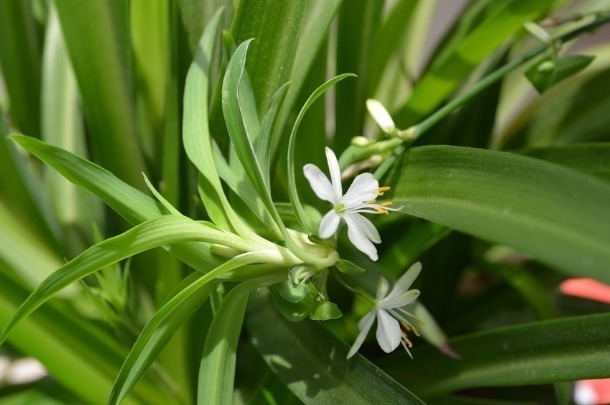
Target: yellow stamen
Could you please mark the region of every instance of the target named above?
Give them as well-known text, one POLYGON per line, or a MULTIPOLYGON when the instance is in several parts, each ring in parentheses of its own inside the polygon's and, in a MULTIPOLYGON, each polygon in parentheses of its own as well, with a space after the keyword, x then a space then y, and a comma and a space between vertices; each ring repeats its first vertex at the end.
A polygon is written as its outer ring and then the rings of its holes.
POLYGON ((401 331, 402 339, 407 345, 410 348, 414 347, 413 346, 412 342, 410 341, 405 333, 401 331))
POLYGON ((391 202, 383 202, 379 205, 386 207, 387 206, 391 206, 394 204, 391 202))
POLYGON ((389 190, 392 188, 389 186, 382 186, 384 187, 379 187, 378 189, 380 192, 384 192, 389 190))
POLYGON ((378 214, 382 214, 386 215, 389 214, 389 211, 382 208, 375 208, 375 210, 378 214))
POLYGON ((376 203, 376 201, 374 198, 373 200, 369 200, 364 202, 366 204, 372 204, 376 203))

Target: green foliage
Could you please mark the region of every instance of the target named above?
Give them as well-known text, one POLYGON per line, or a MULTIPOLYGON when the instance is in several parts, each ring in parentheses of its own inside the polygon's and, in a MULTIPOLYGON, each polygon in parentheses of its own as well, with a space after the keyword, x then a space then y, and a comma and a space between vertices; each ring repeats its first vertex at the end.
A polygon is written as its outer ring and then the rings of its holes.
POLYGON ((610 48, 606 31, 597 29, 610 21, 610 1, 476 0, 460 8, 453 2, 398 0, 311 1, 199 0, 120 1, 28 0, 0 2, 0 320, 3 357, 35 357, 53 378, 21 385, 0 379, 0 402, 168 404, 393 403, 498 403, 502 401, 571 403, 571 381, 610 377, 607 303, 564 296, 559 287, 566 278, 583 277, 610 284, 610 133, 610 48), (373 173, 381 187, 358 191, 367 201, 349 201, 348 182, 364 171, 373 173), (307 164, 315 164, 328 176, 324 146, 332 146, 343 173, 331 172, 332 186, 307 164), (392 118, 376 116, 367 115, 367 98, 380 99, 392 118), (412 290, 401 276, 417 261, 424 267, 412 290), (373 263, 360 250, 363 242, 375 243, 380 259, 373 263), (384 339, 403 342, 413 359, 402 349, 383 354, 384 339), (327 231, 336 219, 349 225, 321 238, 322 217, 327 231), (392 306, 418 294, 419 300, 399 309, 392 306), (360 353, 345 359, 355 341, 360 353), (380 235, 360 218, 363 211, 380 235), (375 327, 375 337, 358 333, 375 327))

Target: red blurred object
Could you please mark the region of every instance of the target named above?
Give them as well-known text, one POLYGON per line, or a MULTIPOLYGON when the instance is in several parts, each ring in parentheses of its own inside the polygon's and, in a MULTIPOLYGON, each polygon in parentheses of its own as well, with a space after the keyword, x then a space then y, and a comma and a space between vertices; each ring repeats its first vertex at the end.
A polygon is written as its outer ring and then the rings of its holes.
POLYGON ((610 404, 610 379, 594 379, 592 380, 584 380, 576 382, 574 398, 575 402, 579 405, 595 405, 610 404))
MULTIPOLYGON (((561 283, 560 289, 563 294, 602 302, 610 304, 610 286, 592 279, 582 278, 572 278, 561 283)), ((595 379, 578 381, 575 386, 574 399, 577 405, 597 405, 610 404, 610 379, 595 379)))
POLYGON ((563 294, 583 298, 589 299, 610 304, 610 286, 607 285, 592 279, 582 278, 573 278, 564 281, 560 285, 560 289, 563 294))

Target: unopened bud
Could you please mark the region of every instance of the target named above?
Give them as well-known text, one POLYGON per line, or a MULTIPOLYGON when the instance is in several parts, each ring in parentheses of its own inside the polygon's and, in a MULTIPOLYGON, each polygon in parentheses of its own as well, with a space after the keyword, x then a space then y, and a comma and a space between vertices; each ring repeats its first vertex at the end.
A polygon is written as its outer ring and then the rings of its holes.
POLYGON ((393 120, 390 115, 386 109, 378 100, 372 99, 368 99, 366 102, 367 109, 377 124, 384 132, 388 134, 392 134, 396 131, 396 127, 393 120))
POLYGON ((363 136, 356 136, 351 139, 351 145, 359 147, 365 147, 371 144, 371 141, 367 138, 363 136))

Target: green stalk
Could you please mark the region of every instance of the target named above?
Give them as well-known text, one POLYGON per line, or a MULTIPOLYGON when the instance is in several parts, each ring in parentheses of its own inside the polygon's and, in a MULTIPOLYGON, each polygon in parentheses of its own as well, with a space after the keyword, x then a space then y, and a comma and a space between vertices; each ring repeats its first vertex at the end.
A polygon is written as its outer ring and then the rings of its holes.
POLYGON ((342 169, 352 164, 377 154, 393 151, 397 154, 402 152, 402 148, 396 149, 404 143, 412 143, 431 128, 469 100, 511 72, 552 48, 558 44, 562 44, 596 28, 610 22, 610 13, 605 13, 592 22, 568 32, 545 44, 534 49, 483 78, 462 94, 458 96, 418 124, 404 130, 397 130, 396 137, 361 147, 352 145, 340 156, 339 163, 342 169))

